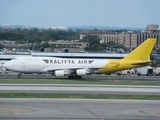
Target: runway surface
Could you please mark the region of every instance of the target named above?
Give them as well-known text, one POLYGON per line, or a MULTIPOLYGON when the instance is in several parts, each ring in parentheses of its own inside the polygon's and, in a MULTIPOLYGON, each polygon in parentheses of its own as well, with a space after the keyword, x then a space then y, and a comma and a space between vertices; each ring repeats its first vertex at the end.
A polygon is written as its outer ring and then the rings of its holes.
POLYGON ((119 94, 140 95, 160 95, 160 86, 149 86, 131 85, 89 85, 71 84, 0 84, 0 93, 23 93, 21 92, 30 93, 73 93, 90 94, 119 94))
POLYGON ((160 101, 130 100, 105 100, 97 99, 93 100, 89 99, 83 100, 85 99, 17 99, 1 98, 0 101, 0 119, 16 120, 19 119, 28 120, 33 120, 37 119, 42 120, 91 120, 142 120, 159 120, 160 118, 160 101))

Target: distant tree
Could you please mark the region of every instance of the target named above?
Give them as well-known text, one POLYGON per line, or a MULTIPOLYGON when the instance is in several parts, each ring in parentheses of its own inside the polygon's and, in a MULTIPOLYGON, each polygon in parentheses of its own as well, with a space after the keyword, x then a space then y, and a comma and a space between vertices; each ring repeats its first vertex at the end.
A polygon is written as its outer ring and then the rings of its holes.
POLYGON ((21 44, 25 44, 25 41, 20 40, 16 40, 16 43, 21 44))
POLYGON ((99 45, 100 43, 100 38, 97 36, 91 35, 86 36, 83 40, 82 38, 82 41, 87 42, 88 42, 90 46, 95 45, 99 45))
POLYGON ((102 45, 98 45, 94 44, 96 45, 89 46, 85 48, 85 51, 93 51, 91 52, 99 51, 99 52, 104 50, 104 47, 102 45))
POLYGON ((44 48, 49 48, 50 46, 51 45, 47 42, 43 44, 40 46, 44 48))
POLYGON ((103 51, 109 51, 107 50, 111 51, 109 50, 116 52, 116 50, 121 48, 122 49, 127 50, 127 48, 123 45, 117 43, 113 41, 111 41, 107 43, 100 44, 98 43, 96 44, 92 42, 93 38, 91 41, 92 44, 91 45, 86 47, 85 50, 88 51, 100 51, 98 52, 103 51))
POLYGON ((79 39, 79 35, 80 31, 76 31, 78 32, 71 30, 54 30, 50 29, 46 30, 40 29, 9 29, 11 30, 5 29, 0 29, 0 40, 13 40, 18 42, 19 43, 26 43, 24 42, 33 43, 40 43, 42 41, 46 41, 53 40, 51 41, 62 40, 75 40, 79 39))

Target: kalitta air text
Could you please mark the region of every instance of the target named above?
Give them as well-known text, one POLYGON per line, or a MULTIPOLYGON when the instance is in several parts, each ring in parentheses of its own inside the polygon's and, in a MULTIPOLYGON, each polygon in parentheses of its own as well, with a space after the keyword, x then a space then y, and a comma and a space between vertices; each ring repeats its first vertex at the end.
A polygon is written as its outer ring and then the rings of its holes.
POLYGON ((42 60, 48 64, 90 64, 95 61, 93 60, 66 60, 52 59, 44 59, 42 60))

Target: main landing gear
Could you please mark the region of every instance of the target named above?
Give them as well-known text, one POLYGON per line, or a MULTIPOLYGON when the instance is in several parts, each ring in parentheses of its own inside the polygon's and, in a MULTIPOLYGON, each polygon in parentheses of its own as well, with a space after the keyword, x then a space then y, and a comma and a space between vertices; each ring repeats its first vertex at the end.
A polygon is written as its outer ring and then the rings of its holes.
POLYGON ((68 76, 68 79, 82 79, 82 76, 68 76))

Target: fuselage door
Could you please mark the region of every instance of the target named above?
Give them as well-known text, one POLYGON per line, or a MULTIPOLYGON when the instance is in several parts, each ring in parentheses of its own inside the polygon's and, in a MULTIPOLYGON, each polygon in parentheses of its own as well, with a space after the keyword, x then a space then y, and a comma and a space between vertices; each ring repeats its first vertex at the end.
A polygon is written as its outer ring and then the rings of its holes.
POLYGON ((22 63, 22 68, 25 68, 25 63, 22 63))

